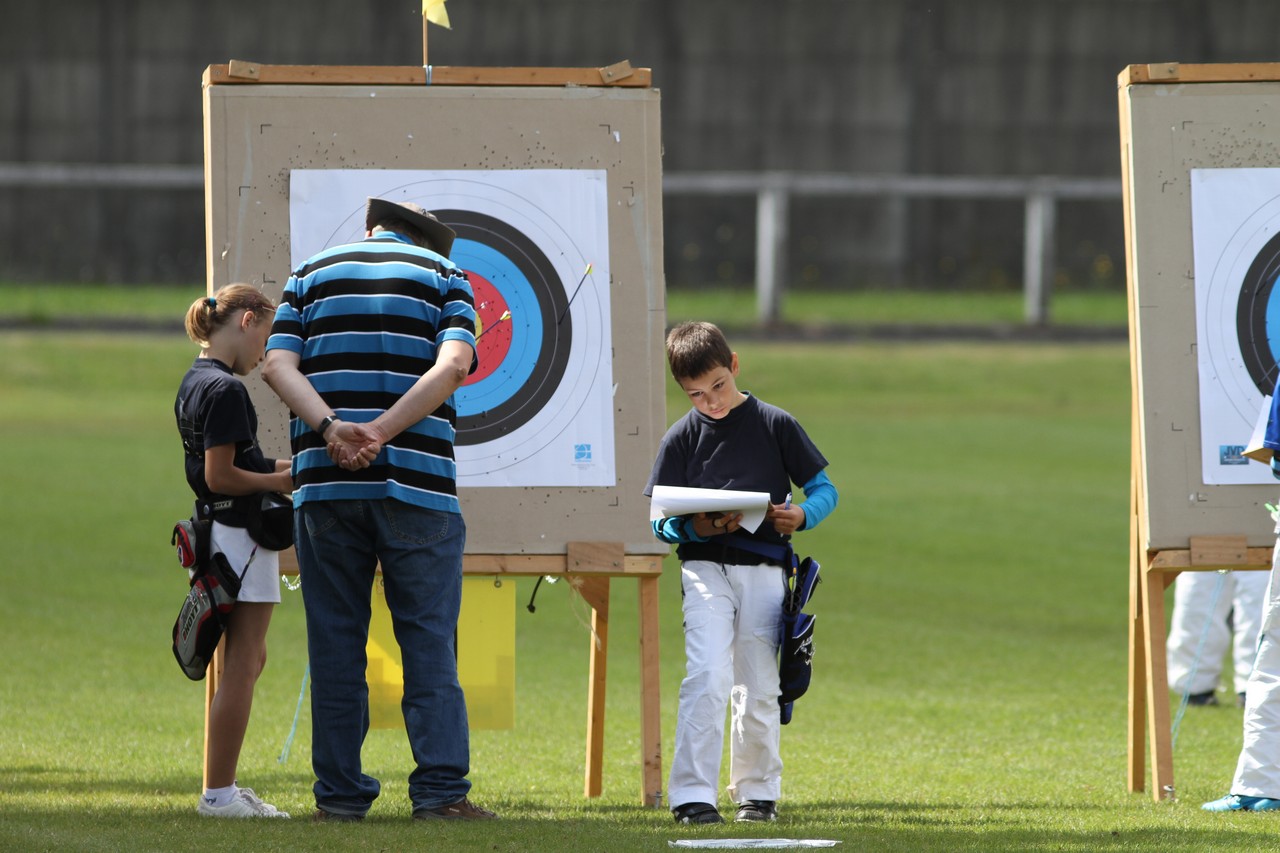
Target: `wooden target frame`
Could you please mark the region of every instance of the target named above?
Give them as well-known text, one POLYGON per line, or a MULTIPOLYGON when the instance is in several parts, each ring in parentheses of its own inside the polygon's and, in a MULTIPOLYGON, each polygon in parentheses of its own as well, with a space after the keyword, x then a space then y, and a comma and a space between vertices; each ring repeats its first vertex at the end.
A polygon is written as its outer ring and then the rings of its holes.
MULTIPOLYGON (((1280 103, 1280 63, 1203 65, 1162 64, 1128 66, 1119 76, 1118 85, 1129 313, 1132 404, 1130 529, 1128 788, 1135 792, 1145 789, 1148 748, 1154 801, 1175 799, 1166 649, 1165 590, 1184 571, 1259 570, 1270 568, 1275 534, 1264 505, 1277 494, 1276 484, 1231 483, 1219 478, 1205 461, 1212 452, 1205 393, 1234 380, 1246 361, 1264 351, 1272 361, 1275 344, 1264 339, 1265 322, 1226 321, 1209 311, 1193 250, 1193 184, 1196 170, 1280 168, 1280 126, 1266 119, 1280 103), (1212 342, 1217 352, 1205 354, 1212 342)), ((1249 431, 1234 445, 1223 445, 1220 465, 1258 465, 1230 457, 1228 451, 1243 451, 1249 431)), ((1241 298, 1239 313, 1250 308, 1241 298)))
MULTIPOLYGON (((661 154, 658 92, 651 87, 651 71, 624 62, 603 68, 484 68, 275 66, 236 61, 207 68, 204 77, 207 284, 210 293, 231 281, 248 281, 278 299, 290 272, 290 174, 298 169, 499 170, 588 170, 605 174, 609 276, 592 286, 608 288, 613 446, 616 475, 611 485, 587 488, 529 486, 458 489, 469 532, 463 569, 467 575, 562 576, 592 607, 584 793, 589 797, 601 794, 610 579, 631 577, 639 583, 641 680, 641 800, 651 806, 662 802, 659 714, 657 584, 667 546, 652 537, 643 489, 666 424, 662 343, 665 331, 665 293, 662 269, 661 154)), ((257 376, 246 381, 260 415, 262 444, 269 454, 288 455, 288 412, 257 376)), ((217 688, 221 658, 210 667, 207 700, 217 688)), ((282 556, 282 571, 297 571, 290 551, 282 556)))

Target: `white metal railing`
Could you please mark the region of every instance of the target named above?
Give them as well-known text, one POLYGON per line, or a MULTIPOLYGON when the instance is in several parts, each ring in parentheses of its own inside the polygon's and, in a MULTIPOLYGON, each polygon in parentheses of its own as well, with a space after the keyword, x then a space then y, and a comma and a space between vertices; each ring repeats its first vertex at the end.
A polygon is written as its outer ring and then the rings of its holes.
MULTIPOLYGON (((1025 320, 1039 326, 1048 322, 1054 253, 1057 203, 1061 200, 1120 200, 1120 178, 1077 178, 1046 176, 943 176, 794 172, 691 172, 666 174, 663 179, 663 195, 744 195, 756 198, 757 317, 765 323, 778 319, 783 290, 787 251, 790 200, 794 196, 912 198, 1021 199, 1025 206, 1023 243, 1025 320)), ((194 190, 204 188, 203 168, 189 165, 18 163, 0 163, 0 187, 97 188, 127 188, 165 190, 194 190)))
POLYGON ((778 319, 787 251, 789 209, 791 196, 830 196, 908 198, 1021 199, 1025 204, 1023 245, 1025 320, 1038 326, 1048 322, 1053 267, 1057 204, 1059 200, 1120 200, 1122 191, 1120 178, 1016 177, 1003 176, 975 177, 776 172, 669 173, 663 180, 664 195, 755 195, 756 203, 757 318, 764 323, 778 319))
POLYGON ((62 163, 10 163, 0 163, 0 187, 79 189, 111 188, 116 189, 203 189, 204 170, 198 166, 166 164, 84 164, 62 163))

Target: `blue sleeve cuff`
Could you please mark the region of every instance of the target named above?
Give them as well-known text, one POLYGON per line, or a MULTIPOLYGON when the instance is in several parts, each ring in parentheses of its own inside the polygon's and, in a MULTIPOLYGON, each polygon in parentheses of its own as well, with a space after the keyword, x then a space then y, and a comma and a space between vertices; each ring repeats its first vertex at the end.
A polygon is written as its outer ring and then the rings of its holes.
POLYGON ((658 539, 669 544, 679 544, 683 542, 703 542, 708 540, 694 533, 688 517, 676 516, 652 521, 651 525, 655 535, 658 539))
POLYGON ((805 515, 805 522, 801 530, 812 530, 834 510, 838 502, 838 492, 824 470, 815 475, 812 479, 802 486, 805 496, 805 502, 801 505, 805 515))

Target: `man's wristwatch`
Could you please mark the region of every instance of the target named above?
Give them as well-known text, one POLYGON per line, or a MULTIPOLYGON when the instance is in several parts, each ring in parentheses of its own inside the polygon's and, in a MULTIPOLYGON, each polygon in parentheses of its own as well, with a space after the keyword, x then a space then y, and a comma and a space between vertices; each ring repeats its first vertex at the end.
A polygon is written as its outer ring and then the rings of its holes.
POLYGON ((316 430, 323 438, 329 427, 340 419, 334 415, 329 415, 321 421, 316 430))

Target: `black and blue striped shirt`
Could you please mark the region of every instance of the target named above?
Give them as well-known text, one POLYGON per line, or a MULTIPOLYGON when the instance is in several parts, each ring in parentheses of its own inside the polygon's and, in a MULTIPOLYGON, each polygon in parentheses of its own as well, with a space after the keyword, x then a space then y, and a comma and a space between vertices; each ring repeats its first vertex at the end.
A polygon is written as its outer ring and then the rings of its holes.
MULTIPOLYGON (((301 371, 340 418, 352 422, 370 422, 388 409, 434 365, 438 346, 448 340, 462 340, 475 348, 475 310, 472 290, 462 270, 445 258, 393 232, 380 232, 362 242, 329 248, 307 260, 289 277, 266 348, 297 352, 301 371)), ((352 472, 341 469, 329 460, 322 437, 295 416, 290 423, 296 505, 310 500, 379 499, 390 497, 430 509, 459 513, 454 455, 456 412, 452 396, 433 413, 391 440, 369 468, 352 472)))

